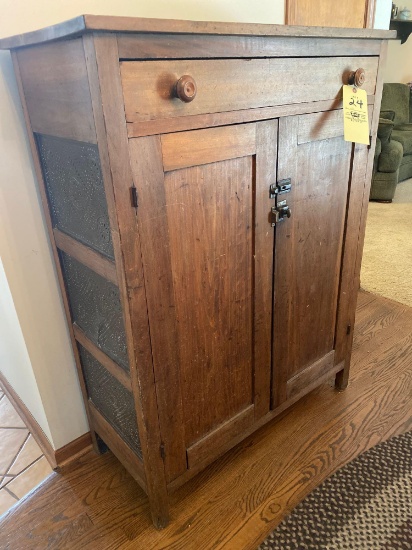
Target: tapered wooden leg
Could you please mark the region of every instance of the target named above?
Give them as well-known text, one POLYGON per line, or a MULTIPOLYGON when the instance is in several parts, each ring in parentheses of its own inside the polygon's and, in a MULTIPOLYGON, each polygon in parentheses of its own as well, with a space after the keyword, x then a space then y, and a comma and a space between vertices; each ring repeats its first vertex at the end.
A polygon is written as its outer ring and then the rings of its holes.
POLYGON ((154 527, 159 530, 165 528, 168 524, 170 519, 169 512, 169 501, 168 496, 164 494, 164 490, 157 493, 149 495, 149 500, 151 515, 154 527))
POLYGON ((165 508, 165 509, 160 512, 156 509, 156 511, 155 511, 151 509, 151 515, 153 524, 155 528, 155 529, 160 530, 164 529, 169 523, 170 518, 169 515, 169 508, 167 504, 165 508))
POLYGON ((342 391, 346 389, 348 385, 349 375, 349 365, 346 365, 345 368, 340 371, 336 374, 335 383, 335 387, 340 391, 342 391))

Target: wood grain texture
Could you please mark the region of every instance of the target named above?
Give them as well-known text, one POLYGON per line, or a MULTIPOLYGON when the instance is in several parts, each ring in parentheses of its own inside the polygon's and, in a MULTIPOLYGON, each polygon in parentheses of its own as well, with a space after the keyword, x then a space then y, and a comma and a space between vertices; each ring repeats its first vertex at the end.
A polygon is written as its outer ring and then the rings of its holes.
POLYGON ((400 304, 362 292, 359 297, 349 392, 338 393, 326 384, 309 394, 281 418, 263 428, 220 459, 174 494, 172 510, 173 524, 161 532, 155 531, 149 520, 147 499, 131 477, 110 452, 101 456, 87 455, 49 479, 28 498, 0 521, 0 543, 3 547, 41 549, 48 546, 68 547, 72 550, 95 549, 96 539, 107 550, 129 549, 140 547, 154 550, 160 548, 199 550, 253 550, 295 505, 332 473, 365 450, 393 435, 406 432, 412 428, 410 397, 412 390, 411 352, 412 310, 400 304))
POLYGON ((161 143, 164 171, 169 171, 236 158, 252 155, 256 152, 256 127, 253 123, 240 126, 225 126, 218 128, 168 134, 161 137, 161 143))
MULTIPOLYGON (((262 108, 239 110, 230 112, 187 116, 179 118, 165 119, 127 123, 128 138, 141 137, 147 135, 154 135, 162 133, 168 133, 210 127, 214 127, 270 119, 298 114, 312 113, 316 113, 338 109, 342 106, 341 93, 334 100, 311 102, 289 105, 262 108)), ((368 96, 368 105, 374 105, 374 96, 368 96)))
MULTIPOLYGON (((343 120, 343 112, 339 109, 322 112, 299 117, 298 141, 298 145, 312 141, 328 139, 344 135, 343 120)), ((373 104, 368 104, 369 125, 371 125, 371 116, 373 112, 373 104)))
POLYGON ((330 24, 332 16, 335 27, 359 28, 372 27, 370 23, 370 17, 373 20, 375 0, 349 0, 344 3, 337 3, 333 0, 324 0, 321 2, 314 2, 310 0, 287 0, 286 9, 286 21, 287 25, 307 25, 311 26, 326 25, 330 24))
POLYGON ((298 145, 309 142, 343 136, 344 132, 343 123, 343 112, 340 108, 336 110, 327 111, 320 113, 315 113, 299 117, 299 124, 297 140, 298 145))
POLYGON ((335 342, 335 360, 338 364, 346 360, 345 379, 340 385, 343 390, 348 379, 349 362, 347 358, 352 344, 354 319, 353 304, 353 293, 357 291, 354 285, 354 277, 355 261, 359 238, 360 221, 362 212, 362 203, 369 150, 367 146, 359 144, 352 144, 352 168, 348 193, 348 213, 346 223, 343 249, 342 254, 342 271, 339 292, 335 342))
MULTIPOLYGON (((205 293, 209 297, 218 267, 225 259, 226 249, 222 251, 223 258, 219 259, 219 248, 211 259, 207 255, 209 248, 200 245, 204 238, 201 232, 206 231, 207 241, 213 251, 213 244, 224 248, 230 241, 209 242, 215 230, 213 217, 209 220, 208 208, 216 208, 215 201, 223 190, 222 182, 210 190, 201 183, 210 180, 210 173, 215 165, 169 173, 166 181, 163 173, 160 140, 156 138, 142 138, 130 141, 130 146, 134 176, 141 204, 138 215, 145 272, 151 283, 148 292, 148 299, 157 387, 162 406, 160 411, 162 431, 166 447, 166 463, 169 467, 169 478, 176 477, 186 469, 186 445, 203 436, 207 425, 214 425, 225 420, 229 405, 223 400, 216 411, 206 397, 213 399, 213 405, 218 401, 213 391, 225 392, 225 385, 220 385, 219 367, 224 360, 223 349, 221 360, 216 364, 216 353, 220 348, 214 342, 224 345, 226 331, 221 335, 222 322, 215 309, 220 302, 219 297, 225 286, 218 287, 215 291, 215 297, 208 302, 204 298, 205 293), (202 279, 198 281, 193 268, 199 261, 206 271, 204 278, 201 269, 197 270, 202 279), (199 219, 198 212, 201 197, 210 199, 202 207, 203 213, 199 219), (209 356, 213 359, 208 367, 203 361, 209 356), (185 399, 186 418, 183 412, 182 398, 185 399), (206 385, 203 392, 201 388, 203 377, 206 385), (206 326, 208 337, 200 330, 206 326), (204 414, 194 412, 200 407, 204 414), (201 224, 202 231, 197 230, 197 224, 201 224), (214 369, 208 377, 208 368, 214 369), (218 377, 215 383, 212 372, 218 377), (198 194, 193 194, 193 186, 198 194), (198 373, 193 377, 193 369, 198 373), (147 166, 142 159, 148 160, 147 166)), ((246 389, 242 390, 239 400, 234 404, 236 412, 244 401, 246 389)), ((251 388, 249 383, 249 401, 251 388)))
POLYGON ((332 374, 336 374, 336 368, 333 372, 334 364, 334 349, 320 359, 298 373, 287 381, 287 399, 288 399, 301 392, 311 384, 315 382, 328 373, 332 374))
MULTIPOLYGON (((157 383, 163 408, 160 412, 162 431, 167 438, 181 428, 176 415, 181 415, 184 428, 184 445, 189 447, 212 431, 222 430, 219 439, 235 435, 225 429, 230 421, 253 403, 252 388, 254 383, 259 409, 256 418, 268 412, 269 404, 271 313, 273 230, 267 220, 270 208, 269 187, 276 175, 276 151, 277 121, 252 125, 228 127, 131 140, 130 147, 134 177, 140 204, 138 214, 145 273, 150 281, 148 292, 149 314, 157 383), (149 166, 144 159, 152 159, 149 166), (251 159, 256 151, 256 160, 251 159)), ((165 443, 166 461, 178 461, 180 455, 165 443)), ((185 472, 176 470, 169 470, 170 481, 185 472)), ((174 436, 173 443, 175 450, 178 442, 174 436)), ((204 460, 203 451, 197 455, 204 460)))
MULTIPOLYGON (((316 132, 317 119, 312 120, 312 115, 279 119, 279 179, 291 177, 292 187, 291 192, 279 198, 285 198, 292 211, 291 218, 279 223, 276 228, 275 266, 274 335, 273 349, 274 365, 273 393, 275 408, 287 398, 287 381, 301 371, 328 354, 334 348, 335 326, 343 239, 350 168, 350 157, 351 145, 338 137, 298 144, 300 120, 309 117, 313 127, 307 133, 316 132)), ((335 118, 324 117, 322 133, 328 133, 325 127, 329 124, 335 129, 335 118)))
POLYGON ((174 292, 176 297, 175 313, 179 328, 177 336, 184 416, 185 442, 187 447, 247 407, 252 403, 253 360, 252 353, 253 302, 252 275, 253 233, 252 190, 253 172, 252 157, 248 156, 166 173, 165 179, 166 198, 174 292))
MULTIPOLYGON (((349 213, 346 232, 350 239, 346 238, 343 258, 344 268, 342 274, 337 323, 336 342, 336 361, 339 362, 345 359, 345 368, 337 374, 336 381, 337 387, 344 389, 347 385, 349 377, 350 359, 353 337, 352 327, 354 326, 355 312, 355 295, 360 286, 360 274, 367 213, 372 175, 374 156, 380 112, 378 108, 374 107, 370 125, 371 139, 370 148, 366 150, 365 146, 357 145, 354 150, 353 179, 354 183, 353 192, 349 198, 349 213), (349 326, 349 338, 347 334, 349 326)), ((383 74, 387 53, 387 43, 382 43, 376 87, 376 105, 380 105, 381 101, 383 85, 383 74)))
POLYGON ((139 433, 142 450, 147 491, 151 505, 151 513, 154 524, 160 528, 168 522, 168 502, 164 464, 160 451, 162 443, 159 426, 157 397, 155 386, 147 312, 145 281, 141 257, 140 239, 135 210, 130 203, 130 189, 133 179, 131 170, 119 72, 117 42, 116 37, 111 35, 98 35, 84 41, 87 63, 93 97, 93 106, 98 138, 98 143, 111 223, 117 271, 123 309, 128 346, 131 379, 139 433))
POLYGON ((200 463, 204 463, 206 460, 210 460, 210 456, 215 451, 219 452, 220 448, 228 441, 233 439, 252 425, 255 416, 254 405, 250 405, 221 425, 217 429, 210 432, 203 438, 199 440, 187 449, 188 465, 189 469, 194 466, 200 463))
POLYGON ((361 66, 365 69, 367 77, 364 88, 369 96, 374 94, 378 61, 378 57, 356 57, 324 58, 286 58, 211 60, 127 61, 121 63, 121 72, 127 123, 174 117, 195 115, 305 102, 332 100, 339 94, 343 83, 347 83, 349 73, 361 66), (187 104, 174 97, 174 87, 177 81, 183 75, 190 75, 197 83, 197 95, 195 100, 187 104), (297 74, 306 86, 295 86, 297 74))
POLYGON ((64 446, 60 448, 55 451, 55 457, 57 466, 61 468, 70 464, 81 456, 90 451, 92 446, 92 440, 89 432, 77 438, 64 446))
POLYGON ((142 260, 145 277, 148 282, 146 289, 152 351, 156 382, 156 389, 159 405, 159 416, 163 443, 166 448, 165 467, 168 480, 184 472, 187 466, 185 449, 181 383, 179 371, 178 330, 175 312, 176 307, 170 258, 169 228, 166 221, 167 209, 162 162, 161 142, 158 136, 130 140, 129 146, 132 172, 140 204, 137 215, 141 240, 142 260))
POLYGON ((82 42, 80 38, 72 41, 56 43, 52 48, 46 45, 18 51, 17 54, 28 111, 32 128, 34 132, 92 143, 96 143, 96 135, 87 73, 82 42))
POLYGON ((74 258, 109 281, 117 286, 118 282, 117 281, 116 268, 114 263, 101 254, 85 245, 54 227, 53 232, 57 248, 74 258))
POLYGON ((273 263, 274 243, 274 229, 268 222, 268 215, 274 202, 270 197, 268 190, 273 183, 277 182, 278 126, 278 120, 256 123, 256 149, 254 203, 254 288, 253 337, 254 387, 255 421, 270 410, 270 394, 269 390, 271 378, 272 352, 271 348, 272 336, 273 263))
POLYGON ((167 59, 200 58, 273 57, 298 57, 329 56, 332 50, 335 56, 370 55, 379 55, 380 44, 377 40, 311 38, 277 37, 239 36, 185 35, 167 34, 118 34, 119 57, 123 60, 132 59, 167 59))
POLYGON ((357 29, 338 29, 326 27, 287 27, 283 25, 197 21, 175 20, 93 15, 82 15, 70 20, 42 29, 6 38, 0 40, 0 49, 10 49, 71 36, 89 31, 152 33, 231 35, 240 36, 244 35, 263 36, 287 36, 328 37, 389 39, 397 37, 395 32, 369 29, 361 31, 357 29))
POLYGON ((91 341, 85 334, 79 326, 74 323, 73 325, 73 329, 76 340, 78 342, 102 365, 129 391, 132 391, 130 376, 116 363, 91 341))

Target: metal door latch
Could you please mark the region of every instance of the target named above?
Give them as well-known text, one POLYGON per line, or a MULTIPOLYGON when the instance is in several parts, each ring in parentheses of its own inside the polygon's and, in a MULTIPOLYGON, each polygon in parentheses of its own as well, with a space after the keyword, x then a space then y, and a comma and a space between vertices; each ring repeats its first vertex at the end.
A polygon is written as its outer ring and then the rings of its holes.
POLYGON ((288 179, 284 179, 279 181, 279 182, 270 185, 269 196, 269 198, 273 199, 277 196, 285 193, 289 193, 291 189, 291 180, 289 177, 288 179))
POLYGON ((277 205, 272 207, 271 209, 270 222, 273 227, 278 223, 284 220, 285 217, 290 218, 291 214, 291 210, 287 204, 286 205, 286 200, 282 200, 277 205))

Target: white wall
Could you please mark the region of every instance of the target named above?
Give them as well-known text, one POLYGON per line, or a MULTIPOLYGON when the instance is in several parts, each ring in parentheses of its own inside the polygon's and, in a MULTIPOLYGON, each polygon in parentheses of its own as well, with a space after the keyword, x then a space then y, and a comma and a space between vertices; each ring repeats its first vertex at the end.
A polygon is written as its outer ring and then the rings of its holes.
MULTIPOLYGON (((399 40, 389 42, 387 61, 384 76, 384 82, 397 82, 406 83, 412 81, 412 36, 410 36, 406 42, 402 46, 399 40)), ((408 7, 412 12, 412 0, 402 0, 399 4, 395 2, 400 7, 408 7)))
MULTIPOLYGON (((0 255, 4 268, 0 274, 0 369, 38 422, 55 449, 59 448, 88 431, 55 272, 42 213, 9 52, 0 52, 0 255)), ((8 36, 47 26, 84 13, 132 16, 270 23, 284 23, 284 0, 261 0, 255 3, 248 0, 146 0, 139 2, 132 0, 73 0, 69 2, 52 2, 48 0, 1 0, 0 37, 8 36)))
POLYGON ((25 343, 8 284, 2 262, 0 257, 0 363, 2 372, 7 375, 8 382, 14 387, 19 387, 21 391, 20 397, 32 414, 42 426, 46 436, 52 441, 51 434, 40 395, 32 368, 29 356, 25 343), (20 384, 22 379, 25 381, 24 385, 20 384), (13 366, 18 366, 18 368, 13 368, 13 366))
MULTIPOLYGON (((5 302, 11 309, 15 306, 16 318, 10 324, 7 331, 0 330, 0 344, 2 351, 0 370, 29 409, 49 439, 54 448, 59 448, 88 430, 74 367, 74 363, 67 330, 63 317, 63 309, 51 260, 51 253, 42 216, 21 109, 10 59, 8 52, 0 52, 0 98, 1 112, 0 135, 0 252, 5 274, 0 281, 0 295, 2 300, 6 300, 10 288, 13 299, 5 302), (16 350, 19 342, 22 347, 21 351, 16 350), (30 376, 26 373, 30 367, 32 372, 30 376)), ((14 318, 12 312, 2 311, 2 323, 14 318)))
POLYGON ((374 25, 373 25, 375 29, 389 29, 390 20, 392 5, 392 0, 376 0, 375 9, 374 25))

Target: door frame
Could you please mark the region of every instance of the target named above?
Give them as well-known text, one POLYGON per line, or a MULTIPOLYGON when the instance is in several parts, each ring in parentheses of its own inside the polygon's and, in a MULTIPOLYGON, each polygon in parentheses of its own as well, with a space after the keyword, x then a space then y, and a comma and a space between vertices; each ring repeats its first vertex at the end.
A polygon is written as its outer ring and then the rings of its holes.
MULTIPOLYGON (((364 23, 363 28, 373 28, 374 24, 376 8, 376 0, 365 0, 365 10, 364 23)), ((296 25, 296 16, 298 8, 298 0, 286 0, 285 13, 285 25, 296 25)))

